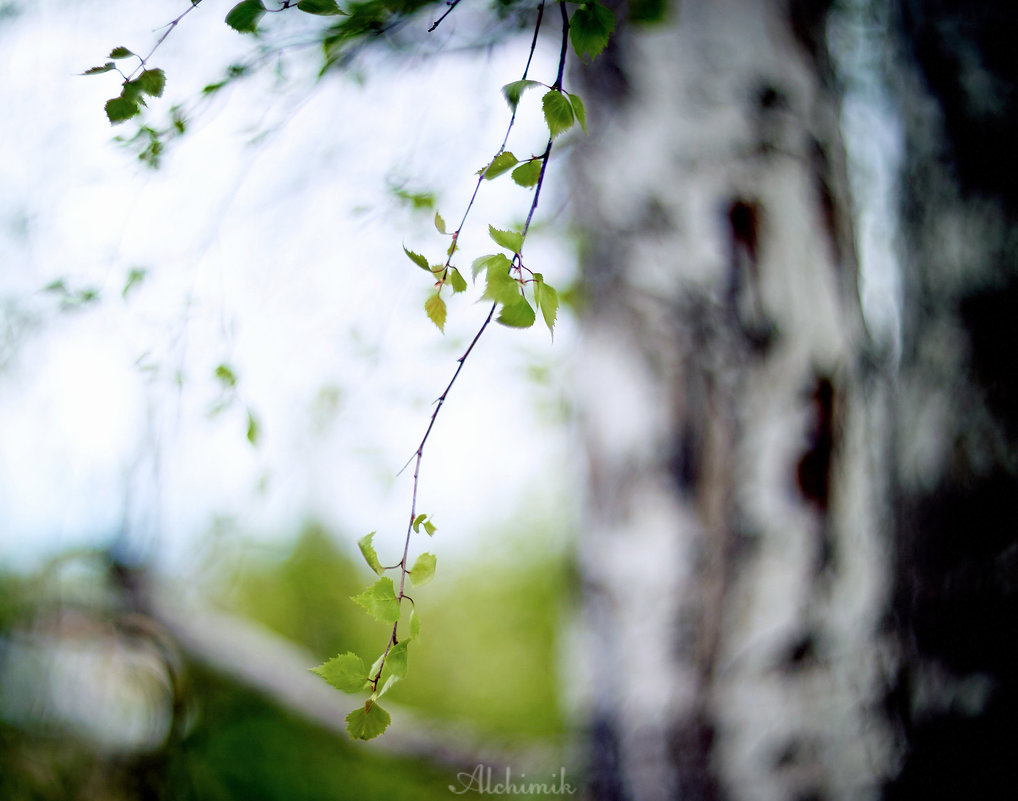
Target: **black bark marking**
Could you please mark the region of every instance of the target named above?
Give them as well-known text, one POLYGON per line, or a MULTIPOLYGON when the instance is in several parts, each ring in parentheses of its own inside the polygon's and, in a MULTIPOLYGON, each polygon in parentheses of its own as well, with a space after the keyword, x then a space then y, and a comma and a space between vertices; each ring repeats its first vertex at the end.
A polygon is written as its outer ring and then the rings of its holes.
POLYGON ((798 462, 796 473, 796 482, 803 497, 826 516, 828 510, 830 493, 830 475, 832 459, 835 443, 834 420, 834 386, 829 378, 821 376, 816 381, 811 398, 812 414, 813 418, 806 451, 798 462))
POLYGON ((764 353, 771 345, 775 331, 773 323, 768 320, 764 310, 760 277, 760 256, 762 208, 755 199, 735 198, 727 205, 726 214, 730 254, 728 296, 729 308, 745 338, 757 353, 764 353))

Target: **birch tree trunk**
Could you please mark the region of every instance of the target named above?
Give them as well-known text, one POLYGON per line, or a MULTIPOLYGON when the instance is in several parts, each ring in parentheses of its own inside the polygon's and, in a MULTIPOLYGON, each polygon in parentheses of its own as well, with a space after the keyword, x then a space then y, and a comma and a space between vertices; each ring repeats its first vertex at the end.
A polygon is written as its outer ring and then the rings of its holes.
POLYGON ((831 88, 823 36, 827 4, 770 0, 702 0, 670 4, 664 22, 620 32, 612 49, 587 74, 591 110, 604 108, 581 155, 578 213, 586 231, 584 282, 588 292, 578 393, 590 476, 580 563, 593 669, 593 795, 597 798, 766 800, 871 798, 893 766, 894 735, 879 713, 894 655, 880 628, 891 590, 889 540, 882 496, 882 421, 873 402, 881 385, 864 368, 865 333, 860 314, 836 97, 831 88))

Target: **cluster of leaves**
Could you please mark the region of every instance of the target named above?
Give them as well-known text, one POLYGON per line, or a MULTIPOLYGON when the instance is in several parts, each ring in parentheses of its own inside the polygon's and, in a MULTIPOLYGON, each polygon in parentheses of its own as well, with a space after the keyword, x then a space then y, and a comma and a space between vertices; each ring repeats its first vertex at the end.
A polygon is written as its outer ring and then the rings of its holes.
MULTIPOLYGON (((352 599, 374 618, 393 627, 385 649, 369 668, 360 656, 350 651, 338 655, 312 670, 334 687, 347 693, 370 692, 364 704, 353 710, 346 718, 348 732, 356 739, 370 739, 383 733, 391 721, 390 715, 378 702, 394 684, 408 675, 408 645, 420 636, 420 622, 413 599, 404 592, 406 578, 415 588, 424 585, 434 577, 437 557, 429 553, 421 553, 408 569, 406 549, 400 563, 387 567, 382 565, 373 546, 374 531, 359 540, 358 545, 367 565, 381 578, 352 599), (405 597, 412 605, 404 633, 400 635, 401 602, 405 597), (384 572, 399 569, 399 586, 384 572)), ((419 534, 421 527, 431 537, 437 529, 424 513, 414 517, 409 528, 419 534)))
POLYGON ((112 124, 120 123, 139 114, 142 106, 146 106, 145 97, 161 97, 166 84, 166 76, 162 69, 144 69, 144 59, 126 47, 118 46, 111 51, 106 62, 100 66, 93 67, 85 71, 83 75, 92 75, 101 74, 115 70, 124 77, 120 95, 107 101, 105 105, 106 114, 112 124), (119 67, 116 62, 123 59, 139 58, 141 70, 127 75, 119 67))
MULTIPOLYGON (((501 230, 489 225, 491 240, 511 254, 498 253, 481 256, 472 262, 472 279, 484 272, 485 288, 482 298, 493 302, 499 309, 498 322, 511 327, 526 328, 534 325, 538 310, 553 334, 559 301, 557 291, 545 281, 541 273, 528 270, 524 265, 521 252, 526 231, 501 230)), ((502 87, 502 93, 514 116, 523 94, 531 88, 545 87, 541 108, 550 136, 545 152, 522 160, 503 146, 491 161, 476 173, 484 180, 493 180, 510 171, 512 180, 521 187, 535 189, 533 212, 554 140, 577 124, 586 133, 586 111, 581 97, 562 88, 561 63, 558 79, 551 86, 525 77, 502 87)), ((468 288, 460 271, 450 264, 463 226, 450 234, 442 217, 436 213, 435 226, 440 234, 452 236, 444 263, 432 264, 421 254, 404 248, 406 256, 435 279, 435 292, 425 301, 425 311, 434 324, 443 332, 448 310, 441 293, 447 285, 455 295, 468 288)), ((593 58, 604 49, 614 29, 614 17, 611 11, 599 3, 583 3, 567 22, 569 38, 577 55, 583 58, 593 58)))

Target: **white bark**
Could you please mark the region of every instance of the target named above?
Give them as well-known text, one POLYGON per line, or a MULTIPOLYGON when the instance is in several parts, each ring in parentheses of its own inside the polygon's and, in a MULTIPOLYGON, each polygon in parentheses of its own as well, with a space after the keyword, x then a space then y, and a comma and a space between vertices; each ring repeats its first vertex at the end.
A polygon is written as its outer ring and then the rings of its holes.
POLYGON ((874 713, 885 687, 886 648, 878 632, 889 587, 886 533, 880 525, 879 468, 871 448, 876 420, 865 397, 870 388, 858 365, 863 341, 838 139, 836 102, 821 79, 820 65, 794 33, 786 3, 750 0, 682 2, 676 18, 646 31, 622 33, 616 57, 630 90, 605 104, 583 153, 579 215, 590 231, 585 277, 591 294, 577 384, 590 469, 588 516, 579 546, 592 646, 592 702, 617 751, 623 786, 595 791, 644 799, 733 797, 739 799, 872 798, 893 757, 889 733, 874 713), (800 463, 811 470, 800 487, 800 463))

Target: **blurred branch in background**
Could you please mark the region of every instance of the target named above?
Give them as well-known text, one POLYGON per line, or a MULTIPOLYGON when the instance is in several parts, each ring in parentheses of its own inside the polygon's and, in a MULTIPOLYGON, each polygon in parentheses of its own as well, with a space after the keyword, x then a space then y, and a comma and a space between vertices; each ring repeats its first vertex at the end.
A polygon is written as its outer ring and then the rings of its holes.
POLYGON ((145 569, 126 567, 107 551, 91 550, 65 553, 33 577, 6 576, 0 585, 0 788, 2 798, 301 798, 448 797, 449 786, 482 763, 496 773, 537 776, 562 769, 579 776, 556 699, 554 617, 564 612, 565 574, 561 564, 504 566, 501 583, 482 570, 457 578, 449 590, 451 600, 470 592, 468 609, 450 609, 449 598, 435 604, 428 627, 445 640, 446 625, 466 625, 471 654, 458 653, 456 640, 437 665, 419 664, 394 711, 399 731, 370 745, 350 743, 343 720, 350 702, 309 672, 333 639, 356 640, 374 635, 353 608, 332 598, 356 590, 357 571, 321 528, 309 526, 283 558, 252 558, 244 568, 224 572, 203 601, 193 586, 178 585, 145 569), (457 667, 486 672, 484 686, 463 689, 467 704, 445 704, 446 685, 456 685, 457 667), (471 694, 496 687, 525 717, 501 716, 498 700, 473 702, 471 694), (523 589, 523 609, 497 608, 504 595, 523 589), (521 588, 517 569, 537 578, 521 588), (273 623, 298 635, 296 640, 273 629, 273 623))

